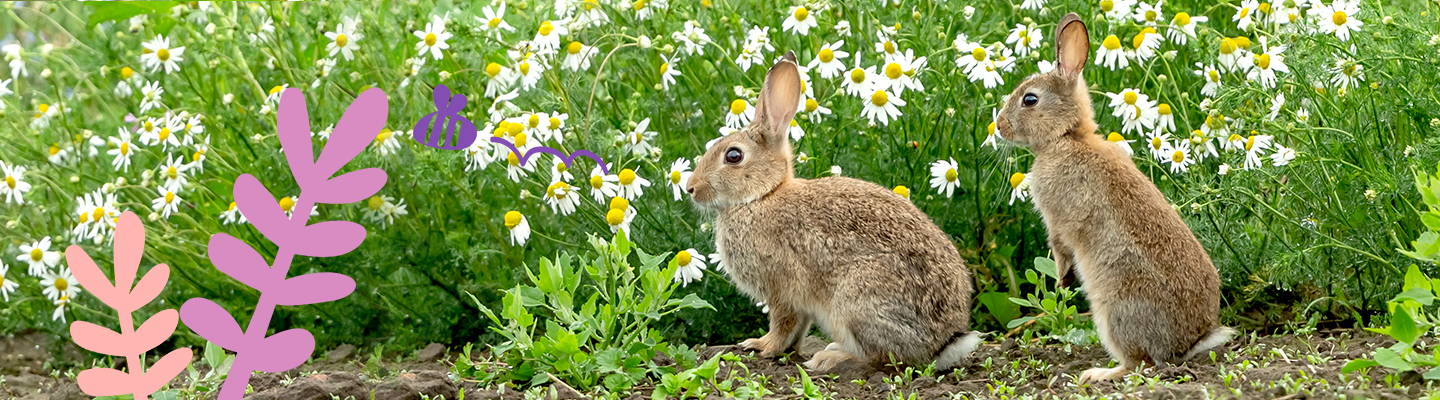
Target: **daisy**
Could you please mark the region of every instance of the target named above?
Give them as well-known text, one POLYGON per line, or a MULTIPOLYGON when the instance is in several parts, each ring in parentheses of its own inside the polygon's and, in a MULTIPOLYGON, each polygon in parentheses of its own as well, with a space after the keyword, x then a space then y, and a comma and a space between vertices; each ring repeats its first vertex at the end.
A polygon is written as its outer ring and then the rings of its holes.
POLYGON ((1195 74, 1204 78, 1205 83, 1200 92, 1207 97, 1215 97, 1221 87, 1221 74, 1219 70, 1213 66, 1205 65, 1197 62, 1195 67, 1200 68, 1194 71, 1195 74))
POLYGON ((671 33, 672 39, 681 44, 681 49, 687 56, 704 55, 704 46, 713 41, 706 32, 700 25, 698 21, 692 20, 685 22, 684 27, 681 31, 671 33))
POLYGON ((167 218, 177 210, 180 203, 183 199, 178 196, 175 191, 163 186, 157 189, 158 197, 151 201, 152 209, 160 213, 162 218, 167 218))
POLYGON ((178 133, 184 128, 182 122, 172 116, 168 115, 160 118, 148 119, 143 123, 143 128, 140 140, 147 146, 161 145, 163 150, 168 150, 172 147, 178 147, 181 143, 178 133))
POLYGON ((12 77, 24 77, 29 75, 25 65, 22 52, 24 47, 17 43, 9 43, 0 48, 0 52, 4 52, 4 57, 9 61, 9 65, 12 77))
POLYGON ((1206 135, 1204 131, 1196 129, 1191 131, 1191 136, 1188 140, 1193 151, 1191 155, 1194 156, 1196 162, 1202 161, 1206 156, 1213 157, 1218 157, 1218 153, 1214 144, 1216 137, 1206 135))
MULTIPOLYGON (((611 230, 612 234, 622 232, 622 231, 627 235, 631 231, 630 226, 638 212, 630 203, 629 201, 621 197, 613 197, 610 201, 609 207, 604 217, 611 230)), ((600 203, 604 204, 603 199, 600 203)))
POLYGON ((0 174, 4 174, 4 180, 3 185, 0 185, 0 195, 3 195, 7 204, 11 203, 21 205, 25 204, 23 195, 32 189, 31 184, 24 181, 24 176, 26 172, 26 167, 18 165, 10 165, 0 160, 0 174))
POLYGON ((432 16, 432 20, 427 24, 424 30, 419 30, 412 32, 420 41, 416 43, 415 47, 418 52, 422 56, 428 52, 434 60, 439 60, 443 58, 442 51, 450 47, 446 41, 454 35, 445 31, 445 27, 446 23, 445 19, 439 16, 432 16))
POLYGON ((1159 134, 1161 135, 1152 136, 1149 141, 1148 148, 1152 157, 1158 162, 1163 162, 1170 154, 1169 149, 1172 148, 1170 141, 1173 138, 1168 134, 1159 134))
POLYGON ((510 243, 515 246, 524 246, 530 236, 530 227, 527 219, 524 215, 517 211, 512 210, 504 214, 503 218, 503 222, 509 233, 510 243))
POLYGON ((1175 125, 1173 112, 1169 104, 1161 103, 1156 107, 1157 113, 1157 120, 1155 129, 1160 132, 1174 132, 1176 128, 1175 125))
POLYGON ((669 87, 675 84, 676 78, 682 74, 678 69, 673 67, 673 59, 667 56, 661 55, 662 61, 659 67, 659 73, 661 77, 662 89, 668 91, 669 87))
POLYGON ((506 174, 509 179, 514 182, 519 182, 521 178, 534 169, 534 163, 529 163, 521 164, 518 157, 515 152, 512 152, 507 149, 505 151, 507 162, 507 167, 506 174))
POLYGON ((1132 146, 1133 140, 1127 140, 1123 135, 1118 132, 1110 132, 1107 137, 1106 140, 1114 145, 1128 156, 1133 156, 1133 150, 1132 146))
POLYGON ((878 122, 882 125, 887 125, 892 120, 898 119, 902 114, 897 106, 905 106, 906 102, 897 95, 893 95, 885 90, 875 90, 866 102, 861 114, 870 121, 871 124, 878 122))
POLYGON ((1162 8, 1164 1, 1161 0, 1153 5, 1142 2, 1138 3, 1133 16, 1135 22, 1144 26, 1151 27, 1156 27, 1159 22, 1163 20, 1162 8))
POLYGON ((1106 19, 1117 22, 1126 20, 1132 17, 1132 11, 1137 0, 1102 0, 1100 3, 1101 10, 1104 14, 1106 19))
POLYGON ((1328 6, 1317 0, 1315 5, 1309 12, 1315 19, 1321 32, 1334 35, 1341 41, 1348 41, 1351 32, 1358 32, 1363 25, 1363 21, 1355 17, 1360 12, 1359 1, 1335 0, 1328 6))
POLYGON ((548 117, 541 125, 538 132, 544 135, 548 140, 552 140, 558 143, 563 143, 564 139, 564 129, 568 120, 568 114, 562 113, 551 113, 548 117))
POLYGON ((1222 38, 1220 42, 1218 61, 1220 66, 1225 72, 1236 71, 1240 67, 1241 60, 1245 58, 1249 55, 1249 51, 1244 48, 1249 46, 1241 46, 1242 43, 1248 44, 1248 38, 1240 37, 1234 38, 1222 38))
POLYGON ((542 77, 546 67, 542 60, 535 57, 534 53, 526 53, 519 55, 517 51, 511 56, 520 55, 515 61, 515 68, 512 72, 516 73, 520 83, 521 90, 530 90, 537 86, 542 77))
POLYGON ((1149 99, 1147 95, 1141 93, 1134 89, 1127 88, 1118 93, 1108 93, 1104 94, 1111 99, 1110 106, 1113 110, 1111 116, 1121 117, 1124 123, 1121 131, 1127 133, 1134 131, 1143 132, 1154 129, 1159 119, 1159 111, 1154 101, 1149 99))
POLYGON ((736 129, 742 128, 749 124, 754 118, 755 111, 746 100, 737 98, 730 103, 729 107, 729 111, 725 116, 725 126, 736 129))
POLYGON ((1276 95, 1276 97, 1272 99, 1271 105, 1269 109, 1270 111, 1269 115, 1267 116, 1267 120, 1273 120, 1277 118, 1285 102, 1285 97, 1283 92, 1276 95))
POLYGON ((65 309, 71 299, 67 296, 63 296, 54 300, 53 304, 57 307, 52 314, 52 321, 59 321, 62 323, 66 322, 65 315, 65 309))
POLYGON ((171 47, 170 40, 163 35, 158 35, 150 41, 141 44, 143 48, 141 58, 141 62, 147 70, 153 72, 158 70, 166 73, 177 72, 179 68, 178 62, 182 61, 185 48, 184 46, 176 47, 171 47))
POLYGON ((17 288, 18 284, 13 280, 7 278, 8 268, 3 262, 0 262, 0 296, 3 296, 5 302, 9 302, 9 294, 17 288))
POLYGON ((824 116, 832 114, 832 110, 822 105, 816 100, 813 98, 806 98, 804 108, 805 115, 810 121, 818 123, 822 120, 824 116))
POLYGON ((845 65, 841 60, 849 56, 849 53, 839 49, 844 46, 844 41, 840 40, 832 43, 826 44, 818 51, 815 57, 808 65, 809 68, 816 69, 820 77, 828 79, 840 76, 845 69, 845 65))
POLYGON ((544 51, 559 50, 560 37, 568 34, 568 30, 563 23, 556 23, 548 20, 542 22, 538 28, 532 41, 536 49, 544 51))
POLYGON ((1015 28, 1011 30, 1005 42, 1010 45, 1018 56, 1023 57, 1027 56, 1033 50, 1040 48, 1043 44, 1043 32, 1032 23, 1028 25, 1022 24, 1016 24, 1015 28))
POLYGON ((930 171, 932 177, 929 184, 940 193, 945 194, 947 198, 953 197, 953 192, 959 186, 958 177, 958 165, 952 157, 946 160, 938 160, 931 164, 930 171))
POLYGON ((1138 63, 1150 60, 1156 56, 1163 39, 1160 34, 1156 32, 1155 28, 1147 27, 1132 37, 1132 43, 1133 49, 1130 54, 1132 61, 1138 63))
POLYGON ((1186 45, 1188 41, 1197 37, 1196 28, 1198 24, 1208 22, 1208 17, 1204 16, 1192 16, 1185 12, 1180 12, 1175 14, 1167 31, 1167 35, 1175 44, 1182 45, 1186 45))
POLYGON ((802 36, 808 35, 809 30, 817 26, 818 22, 810 16, 809 10, 804 6, 791 7, 788 13, 788 17, 782 23, 782 29, 787 32, 794 32, 802 36))
POLYGON ((204 162, 207 157, 209 145, 209 138, 207 137, 204 142, 195 144, 191 157, 191 161, 187 164, 185 164, 186 169, 199 173, 204 171, 204 162))
POLYGON ((1029 189, 1032 181, 1026 173, 1016 172, 1009 178, 1009 182, 1012 188, 1009 204, 1013 205, 1016 200, 1023 201, 1027 201, 1030 196, 1029 189))
POLYGON ((53 301, 65 298, 72 298, 79 293, 80 289, 71 272, 68 268, 61 266, 53 273, 46 273, 42 279, 41 284, 44 288, 43 292, 46 297, 53 301))
POLYGON ((1129 64, 1130 54, 1122 48, 1119 38, 1113 34, 1106 37, 1102 42, 1100 48, 1096 50, 1096 56, 1095 65, 1103 66, 1113 71, 1115 71, 1127 68, 1129 64))
POLYGON ((163 180, 162 187, 178 192, 184 186, 187 181, 186 173, 189 167, 183 162, 183 158, 178 156, 172 156, 167 159, 167 162, 158 168, 159 173, 163 180))
POLYGON ((636 18, 639 20, 646 20, 658 10, 663 10, 668 8, 668 0, 637 0, 630 4, 636 13, 636 18))
POLYGON ((672 188, 673 198, 676 201, 681 200, 687 184, 692 174, 690 170, 691 164, 690 160, 682 157, 675 160, 672 164, 669 172, 668 179, 669 183, 672 188))
POLYGON ((1248 30, 1254 24, 1255 20, 1254 16, 1255 12, 1259 6, 1257 0, 1246 0, 1239 5, 1234 7, 1236 11, 1232 19, 1240 30, 1248 30))
POLYGON ((853 59, 855 66, 846 73, 842 85, 845 93, 853 96, 862 97, 871 92, 871 87, 875 78, 875 66, 860 68, 860 57, 858 53, 853 59))
MULTIPOLYGON (((581 0, 579 14, 575 16, 575 23, 580 27, 586 27, 599 26, 609 21, 609 17, 601 7, 598 0, 581 0)), ((566 13, 561 13, 562 18, 566 13)))
POLYGON ((578 205, 580 195, 576 193, 574 187, 563 181, 557 181, 552 183, 547 187, 543 198, 553 211, 563 216, 572 214, 578 205))
POLYGON ((651 182, 640 176, 632 169, 627 168, 620 171, 618 175, 619 191, 619 196, 629 200, 633 200, 643 195, 643 189, 651 185, 651 182))
POLYGON ((1026 10, 1040 10, 1044 8, 1045 4, 1048 0, 1024 0, 1021 5, 1021 9, 1026 10))
POLYGON ((1164 162, 1168 164, 1172 173, 1183 173, 1188 171, 1188 167, 1197 161, 1190 155, 1190 149, 1188 141, 1181 141, 1176 145, 1166 147, 1165 152, 1169 154, 1164 162))
POLYGON ((124 127, 120 127, 118 136, 109 138, 109 145, 114 147, 105 152, 113 157, 112 166, 119 171, 128 171, 128 167, 131 162, 131 156, 134 152, 134 145, 132 141, 130 131, 124 127))
POLYGON ((788 134, 792 142, 797 142, 801 140, 805 135, 805 131, 799 124, 798 120, 792 119, 788 124, 787 134, 788 134))
POLYGON ((63 164, 67 158, 69 153, 68 149, 61 148, 58 143, 53 143, 47 151, 47 160, 53 164, 63 164))
POLYGON ((674 277, 674 281, 682 283, 682 287, 687 285, 691 282, 700 280, 703 276, 703 272, 707 267, 705 263, 705 256, 692 248, 678 252, 672 260, 672 265, 677 267, 674 277))
POLYGON ((567 182, 573 180, 574 178, 573 174, 568 170, 569 168, 562 159, 561 161, 557 156, 552 163, 550 183, 559 182, 567 182))
POLYGON ((1271 47, 1268 43, 1268 38, 1262 37, 1260 41, 1263 51, 1240 60, 1240 65, 1248 70, 1246 79, 1259 82, 1262 87, 1268 89, 1276 87, 1277 73, 1290 73, 1289 67, 1285 64, 1283 52, 1288 48, 1282 45, 1271 47))
POLYGON ((595 166, 592 170, 588 180, 592 197, 600 204, 604 204, 607 199, 618 195, 620 188, 618 184, 618 176, 612 174, 608 175, 603 173, 599 166, 595 166))
POLYGON ((649 130, 650 118, 646 118, 637 124, 635 128, 624 136, 624 148, 632 154, 638 157, 648 156, 649 154, 658 149, 651 143, 657 135, 657 132, 649 130))
POLYGON ((327 45, 328 57, 335 57, 337 53, 342 54, 347 61, 354 59, 354 53, 358 48, 357 42, 364 36, 356 31, 358 19, 347 17, 337 24, 336 30, 324 33, 324 36, 330 40, 327 45))
POLYGON ((89 239, 98 244, 103 240, 107 240, 115 227, 120 212, 117 206, 117 200, 114 193, 107 193, 101 188, 76 199, 79 205, 76 211, 78 224, 71 232, 78 241, 89 239))
POLYGON ((142 97, 140 109, 142 113, 146 112, 152 109, 160 108, 162 105, 161 101, 165 90, 160 86, 159 82, 154 81, 144 82, 141 86, 141 91, 142 97))
POLYGON ((221 213, 220 218, 223 224, 227 225, 234 224, 243 224, 247 222, 246 218, 239 211, 236 203, 232 201, 226 210, 221 213))
POLYGON ((1253 134, 1245 141, 1244 148, 1246 153, 1245 158, 1244 169, 1254 169, 1262 166, 1262 162, 1263 152, 1271 147, 1273 141, 1273 137, 1269 135, 1257 135, 1253 134))
POLYGON ((586 45, 577 41, 572 41, 566 47, 566 54, 562 64, 562 69, 573 71, 581 71, 588 70, 591 65, 591 61, 598 51, 595 47, 586 45))
POLYGON ((1341 58, 1336 60, 1334 65, 1328 70, 1332 75, 1330 80, 1331 84, 1339 89, 1342 93, 1352 87, 1358 87, 1359 83, 1364 80, 1364 65, 1348 59, 1341 58))
POLYGON ((1277 167, 1286 165, 1296 158, 1297 152, 1292 149, 1276 143, 1274 152, 1270 157, 1272 161, 1272 165, 1277 166, 1277 167))
POLYGON ((902 185, 898 185, 892 188, 892 192, 906 199, 911 199, 911 193, 909 188, 902 185))
POLYGON ((38 277, 49 271, 49 268, 59 265, 61 258, 61 253, 56 251, 50 251, 51 241, 51 237, 47 236, 37 241, 27 244, 23 244, 19 245, 20 255, 15 259, 27 263, 29 274, 38 277))
POLYGON ((489 62, 484 71, 488 78, 486 86, 485 97, 492 98, 496 98, 496 96, 509 91, 518 76, 511 70, 495 62, 489 62))
POLYGON ((998 140, 1003 138, 997 129, 998 117, 998 108, 992 109, 992 121, 987 125, 986 130, 987 135, 985 140, 982 144, 982 146, 989 146, 995 149, 998 149, 998 140))

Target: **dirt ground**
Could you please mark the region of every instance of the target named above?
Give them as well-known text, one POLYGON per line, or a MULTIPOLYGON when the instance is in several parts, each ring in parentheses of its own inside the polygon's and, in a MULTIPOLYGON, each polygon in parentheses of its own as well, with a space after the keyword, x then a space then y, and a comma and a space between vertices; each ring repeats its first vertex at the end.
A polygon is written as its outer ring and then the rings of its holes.
MULTIPOLYGON (((1424 397, 1437 387, 1411 373, 1390 377, 1377 370, 1364 374, 1340 374, 1343 364, 1392 343, 1387 338, 1359 331, 1337 331, 1308 336, 1238 337, 1213 357, 1200 357, 1185 364, 1144 371, 1114 382, 1080 386, 1073 379, 1084 369, 1105 365, 1109 359, 1102 348, 1018 343, 1015 339, 989 339, 964 366, 938 377, 892 371, 851 371, 811 378, 829 398, 850 399, 911 398, 927 399, 978 398, 1137 398, 1144 399, 1205 398, 1357 398, 1408 399, 1424 397)), ((250 383, 255 390, 246 399, 417 399, 421 397, 455 399, 462 388, 467 399, 519 399, 525 396, 514 388, 483 388, 475 383, 453 379, 448 371, 457 353, 447 353, 441 346, 433 345, 378 367, 367 364, 354 347, 344 346, 316 356, 311 363, 286 374, 256 374, 250 383)), ((53 359, 80 359, 82 351, 37 333, 0 338, 0 399, 88 399, 74 384, 73 372, 54 373, 53 359)), ((743 366, 726 362, 719 376, 764 381, 773 398, 800 398, 797 365, 824 345, 823 340, 808 337, 795 353, 776 359, 760 359, 731 346, 710 346, 701 352, 702 359, 725 351, 742 355, 743 366)), ((585 397, 561 388, 552 388, 563 397, 585 397)), ((172 387, 188 387, 184 373, 172 387)), ((631 398, 650 398, 643 388, 631 398)))

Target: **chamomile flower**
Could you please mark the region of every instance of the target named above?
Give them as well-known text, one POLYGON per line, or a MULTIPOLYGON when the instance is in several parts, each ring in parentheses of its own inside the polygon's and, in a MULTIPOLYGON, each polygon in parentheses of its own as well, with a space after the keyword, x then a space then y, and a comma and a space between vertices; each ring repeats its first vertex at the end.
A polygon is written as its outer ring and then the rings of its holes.
POLYGON ((947 197, 953 197, 953 192, 959 186, 958 175, 958 165, 953 158, 943 160, 939 160, 931 164, 930 169, 931 178, 930 182, 930 186, 947 197))
POLYGON ((1276 94, 1271 103, 1269 115, 1265 118, 1268 120, 1273 120, 1277 118, 1286 100, 1283 92, 1276 94))
POLYGON ((522 164, 514 151, 504 150, 507 163, 506 176, 513 182, 519 182, 522 177, 534 170, 534 162, 522 164))
POLYGON ((740 129, 748 125, 754 119, 755 111, 746 100, 737 98, 730 103, 728 112, 725 116, 725 126, 731 128, 740 129))
POLYGON ((1132 144, 1135 140, 1127 140, 1123 135, 1118 132, 1110 132, 1106 138, 1107 141, 1115 146, 1128 156, 1133 156, 1134 150, 1133 152, 1132 144))
POLYGON ((1024 57, 1029 55, 1031 51, 1040 48, 1043 44, 1043 31, 1032 23, 1030 24, 1016 24, 1014 29, 1011 30, 1006 40, 1017 56, 1024 57))
POLYGON ((1255 169, 1263 166, 1262 159, 1264 152, 1270 148, 1273 143, 1273 137, 1269 135, 1263 135, 1253 134, 1246 139, 1244 146, 1245 156, 1244 170, 1255 169))
POLYGON ((639 157, 643 157, 647 156, 657 148, 652 143, 658 132, 649 129, 650 118, 645 118, 636 125, 633 130, 623 135, 624 148, 633 155, 639 157))
POLYGON ((1214 144, 1217 138, 1206 134, 1201 129, 1192 130, 1190 138, 1188 140, 1193 151, 1192 155, 1197 163, 1207 157, 1218 157, 1218 153, 1214 144))
POLYGON ((1129 65, 1131 54, 1122 47, 1120 40, 1117 36, 1112 34, 1103 39, 1100 46, 1096 51, 1096 56, 1095 65, 1099 66, 1103 66, 1113 71, 1117 71, 1127 68, 1129 65))
POLYGON ((887 89, 898 96, 903 95, 906 89, 923 91, 923 85, 914 76, 926 61, 925 57, 914 58, 913 50, 906 49, 907 53, 898 53, 887 58, 880 68, 875 85, 887 89))
POLYGON ((1236 23, 1237 27, 1242 30, 1249 30, 1254 24, 1256 20, 1255 14, 1260 5, 1257 0, 1245 0, 1235 7, 1235 13, 1231 20, 1236 23))
POLYGON ((1287 165, 1296 158, 1297 153, 1294 149, 1286 147, 1282 145, 1276 144, 1274 147, 1274 153, 1270 155, 1273 165, 1278 167, 1287 165))
POLYGON ((528 240, 531 232, 528 220, 522 213, 513 210, 503 214, 503 223, 509 232, 509 237, 511 245, 518 246, 524 246, 528 240))
POLYGON ((992 121, 986 126, 986 137, 981 146, 989 146, 995 149, 998 149, 998 141, 1003 138, 997 128, 998 118, 998 108, 992 109, 992 121))
POLYGON ((1277 73, 1289 73, 1290 71, 1283 54, 1287 47, 1282 45, 1270 46, 1267 38, 1261 37, 1260 42, 1263 51, 1241 59, 1239 64, 1248 70, 1247 79, 1258 82, 1264 88, 1269 89, 1277 86, 1277 73))
POLYGON ((860 67, 860 55, 857 53, 853 58, 855 66, 845 73, 842 86, 846 94, 858 97, 862 97, 872 93, 871 88, 874 84, 876 72, 874 66, 866 67, 860 67))
POLYGON ((1310 9, 1310 13, 1316 20, 1319 30, 1327 34, 1332 34, 1342 41, 1348 41, 1351 32, 1359 32, 1363 22, 1355 16, 1360 12, 1358 0, 1334 0, 1330 5, 1326 5, 1318 0, 1316 0, 1316 5, 1310 9))
POLYGON ((569 172, 569 166, 565 164, 565 162, 557 157, 558 158, 553 159, 550 171, 551 171, 551 177, 550 182, 567 182, 574 179, 573 173, 569 172))
POLYGON ((189 167, 183 160, 182 156, 170 156, 167 161, 158 168, 158 172, 162 180, 161 186, 179 192, 187 182, 187 174, 189 167))
POLYGON ((879 123, 881 125, 885 125, 903 115, 898 107, 906 105, 906 102, 897 95, 892 94, 885 90, 876 89, 865 102, 865 106, 861 113, 863 117, 869 120, 871 124, 879 123))
POLYGON ((184 200, 173 190, 163 186, 157 189, 158 196, 151 203, 152 209, 161 214, 162 218, 167 218, 178 209, 179 204, 184 200))
POLYGON ((1145 27, 1132 38, 1131 43, 1133 48, 1130 52, 1130 56, 1133 62, 1138 63, 1142 63, 1155 57, 1162 42, 1162 37, 1153 27, 1145 27))
POLYGON ((485 68, 484 71, 488 79, 486 85, 485 97, 490 98, 495 98, 510 90, 518 77, 514 71, 495 62, 489 62, 485 68))
POLYGON ((819 24, 811 14, 810 16, 810 10, 803 5, 790 8, 787 17, 782 23, 782 29, 787 32, 794 32, 802 36, 808 35, 810 29, 815 27, 819 24))
POLYGON ((677 252, 671 262, 678 267, 673 278, 675 282, 680 282, 682 286, 686 286, 693 281, 697 281, 703 278, 703 272, 707 267, 705 263, 706 259, 704 255, 692 248, 677 252))
POLYGON ((511 57, 516 58, 514 62, 515 68, 513 72, 517 74, 521 90, 530 90, 536 87, 543 76, 546 67, 542 59, 535 57, 535 53, 526 52, 522 54, 519 52, 513 52, 511 57))
POLYGON ((128 171, 128 168, 131 163, 131 157, 136 149, 131 137, 130 130, 120 126, 118 136, 109 138, 109 144, 112 148, 105 152, 112 156, 112 166, 118 171, 128 171))
POLYGON ((242 224, 247 223, 247 221, 243 214, 238 210, 237 203, 232 201, 229 204, 228 208, 220 214, 220 219, 224 225, 237 224, 242 224))
POLYGON ((1180 141, 1173 145, 1168 145, 1165 151, 1168 154, 1164 162, 1169 165, 1172 173, 1183 173, 1188 171, 1189 166, 1196 162, 1195 158, 1190 155, 1190 147, 1188 141, 1180 141))
POLYGON ((688 56, 704 55, 704 46, 712 42, 712 40, 698 21, 692 20, 685 22, 684 27, 681 31, 673 32, 671 38, 680 44, 680 49, 688 56))
POLYGON ((550 184, 545 190, 544 199, 550 207, 552 211, 563 216, 573 214, 579 203, 581 195, 575 191, 574 187, 563 181, 557 181, 550 184))
POLYGON ((1099 5, 1102 12, 1104 13, 1105 19, 1115 22, 1128 21, 1132 16, 1136 0, 1102 0, 1099 5))
POLYGON ((164 92, 164 88, 160 86, 159 82, 155 81, 148 81, 141 84, 141 92, 142 96, 140 108, 142 113, 162 107, 162 101, 164 92))
POLYGON ((822 105, 815 98, 806 98, 803 110, 806 118, 812 122, 819 122, 827 115, 831 114, 832 110, 822 105))
POLYGON ((1159 119, 1159 112, 1155 102, 1142 93, 1134 89, 1127 88, 1117 93, 1106 93, 1105 95, 1110 98, 1113 116, 1122 118, 1123 122, 1122 132, 1146 132, 1154 128, 1159 119))
POLYGON ((637 0, 631 3, 631 8, 635 11, 637 20, 646 20, 658 10, 663 10, 668 8, 668 0, 637 0))
POLYGON ((357 30, 358 19, 350 17, 342 18, 342 22, 338 23, 335 30, 323 34, 329 41, 327 45, 328 57, 334 57, 339 53, 348 61, 354 59, 354 53, 358 48, 357 42, 364 37, 357 30))
POLYGON ((24 77, 29 75, 24 62, 23 48, 19 43, 10 43, 0 47, 0 52, 4 52, 4 58, 8 60, 12 77, 24 77))
POLYGON ((1360 82, 1364 81, 1364 65, 1352 60, 1342 58, 1338 58, 1329 70, 1332 75, 1329 82, 1343 93, 1351 87, 1358 87, 1360 82))
MULTIPOLYGON (((610 228, 612 233, 618 233, 623 231, 627 236, 631 230, 631 224, 638 212, 630 203, 629 201, 621 197, 613 197, 610 201, 608 210, 604 215, 605 221, 610 228)), ((604 204, 603 198, 600 203, 604 204)))
POLYGON ((1030 197, 1029 189, 1032 183, 1031 179, 1026 173, 1016 172, 1010 176, 1009 183, 1012 188, 1009 204, 1013 205, 1015 201, 1027 201, 1030 197))
POLYGON ((432 20, 426 25, 425 29, 412 32, 419 40, 415 46, 416 49, 422 57, 428 52, 433 60, 441 60, 443 57, 442 51, 450 47, 447 42, 453 35, 445 30, 446 21, 444 17, 438 16, 432 16, 432 20))
POLYGON ((1162 134, 1150 137, 1147 146, 1151 156, 1153 158, 1158 162, 1163 162, 1170 154, 1168 150, 1172 147, 1170 143, 1172 137, 1168 134, 1162 134))
POLYGON ((1176 129, 1172 107, 1168 104, 1162 103, 1156 107, 1157 117, 1155 129, 1161 132, 1174 132, 1176 129))
POLYGON ((8 266, 1 262, 0 263, 0 296, 3 296, 5 302, 9 302, 9 294, 17 288, 18 284, 13 279, 8 276, 8 266))
POLYGON ((845 70, 845 65, 841 60, 849 56, 848 52, 841 50, 845 42, 842 40, 826 44, 818 51, 815 57, 808 65, 809 68, 816 69, 820 77, 827 79, 833 78, 841 75, 845 70))
POLYGON ((19 246, 20 253, 16 260, 27 263, 29 274, 37 277, 41 276, 51 268, 60 264, 61 258, 61 253, 49 250, 52 244, 51 237, 47 236, 37 241, 19 246))
POLYGON ((65 310, 70 301, 70 297, 66 296, 63 296, 54 300, 53 303, 56 308, 52 313, 52 320, 61 322, 62 324, 66 322, 65 314, 65 310))
POLYGON ((621 170, 618 176, 619 192, 619 196, 632 201, 641 196, 645 187, 649 187, 651 182, 640 176, 632 169, 627 168, 621 170))
POLYGON ((1222 38, 1220 42, 1219 49, 1218 62, 1221 69, 1225 72, 1238 71, 1241 67, 1241 60, 1247 58, 1250 54, 1247 48, 1250 39, 1243 37, 1226 38, 1222 38))
POLYGON ((1196 28, 1198 23, 1199 24, 1208 22, 1208 17, 1202 15, 1192 16, 1188 13, 1184 12, 1180 12, 1175 14, 1167 31, 1167 35, 1173 43, 1184 46, 1191 40, 1197 38, 1196 28))
POLYGON ((1048 0, 1024 0, 1021 5, 1021 9, 1026 10, 1039 10, 1043 9, 1045 5, 1048 0))
POLYGON ((670 87, 676 83, 676 77, 681 76, 679 69, 675 67, 673 58, 661 55, 662 61, 658 68, 663 90, 669 90, 670 87))
POLYGON ((675 160, 671 165, 668 176, 668 182, 672 188, 673 200, 678 201, 682 199, 687 184, 692 174, 690 170, 691 164, 690 160, 682 157, 675 160))
POLYGON ((546 20, 541 22, 532 41, 537 50, 548 51, 558 50, 560 45, 560 37, 568 34, 568 29, 564 23, 546 20))
POLYGON ((183 130, 183 122, 170 115, 163 116, 165 117, 148 119, 142 123, 142 128, 140 140, 147 146, 152 146, 159 145, 165 150, 180 146, 182 141, 180 139, 178 133, 183 130))
POLYGON ((400 139, 395 138, 395 132, 385 127, 377 134, 375 139, 372 144, 377 154, 381 156, 388 156, 394 154, 400 147, 400 139))
POLYGON ((80 292, 80 288, 78 284, 75 280, 69 268, 62 266, 52 273, 45 273, 40 283, 44 287, 43 294, 52 301, 58 300, 64 298, 72 298, 80 292))
POLYGON ((157 35, 155 38, 142 44, 143 49, 141 57, 141 61, 147 71, 153 72, 158 71, 169 73, 176 72, 180 69, 178 63, 183 60, 183 55, 185 50, 185 46, 175 47, 171 46, 170 39, 162 35, 157 35))
POLYGON ((591 61, 598 51, 595 47, 586 45, 577 41, 572 41, 566 46, 565 57, 562 63, 562 69, 573 71, 584 71, 589 69, 591 65, 591 61))
POLYGON ((29 191, 32 189, 31 183, 25 182, 24 177, 27 169, 23 166, 17 165, 10 165, 0 160, 0 175, 3 175, 4 180, 0 184, 0 195, 3 195, 6 204, 25 205, 24 194, 29 191))
POLYGON ((1201 64, 1197 62, 1195 66, 1199 69, 1193 71, 1196 75, 1204 78, 1205 83, 1201 90, 1201 94, 1207 97, 1215 97, 1222 86, 1220 70, 1213 66, 1201 64))
POLYGON ((113 232, 120 214, 116 197, 114 193, 108 193, 102 188, 77 198, 75 203, 79 204, 75 212, 78 216, 76 225, 71 232, 76 241, 91 240, 97 244, 108 239, 113 232))
POLYGON ((1157 27, 1161 20, 1163 22, 1163 16, 1162 7, 1165 0, 1159 0, 1156 4, 1151 4, 1143 2, 1139 2, 1134 10, 1133 19, 1138 24, 1149 27, 1157 27))
POLYGON ((59 143, 53 143, 47 150, 47 160, 53 164, 59 165, 64 163, 68 158, 70 150, 60 147, 59 143))

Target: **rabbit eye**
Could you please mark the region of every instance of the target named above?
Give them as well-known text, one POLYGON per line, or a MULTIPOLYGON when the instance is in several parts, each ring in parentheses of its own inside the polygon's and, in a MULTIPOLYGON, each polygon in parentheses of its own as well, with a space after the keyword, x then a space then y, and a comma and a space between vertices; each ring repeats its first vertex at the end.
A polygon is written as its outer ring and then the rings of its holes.
POLYGON ((724 158, 726 163, 731 164, 736 164, 740 163, 743 159, 743 154, 741 150, 737 148, 732 147, 726 151, 724 158))
POLYGON ((1022 105, 1028 107, 1032 107, 1038 103, 1038 96, 1032 93, 1026 93, 1022 99, 1022 105))

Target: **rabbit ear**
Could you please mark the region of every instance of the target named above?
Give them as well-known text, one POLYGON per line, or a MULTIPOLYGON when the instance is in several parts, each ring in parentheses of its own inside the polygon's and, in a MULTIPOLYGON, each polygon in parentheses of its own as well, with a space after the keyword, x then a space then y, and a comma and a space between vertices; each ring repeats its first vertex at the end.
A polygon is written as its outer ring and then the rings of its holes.
POLYGON ((1056 33, 1057 53, 1057 71, 1068 78, 1078 77, 1087 63, 1090 52, 1090 45, 1087 28, 1076 13, 1070 13, 1063 17, 1057 27, 1056 33))
POLYGON ((787 135, 789 124, 796 113, 802 92, 800 76, 793 52, 788 52, 769 70, 756 106, 757 110, 756 123, 763 126, 764 130, 760 136, 760 141, 766 144, 783 143, 787 135))

